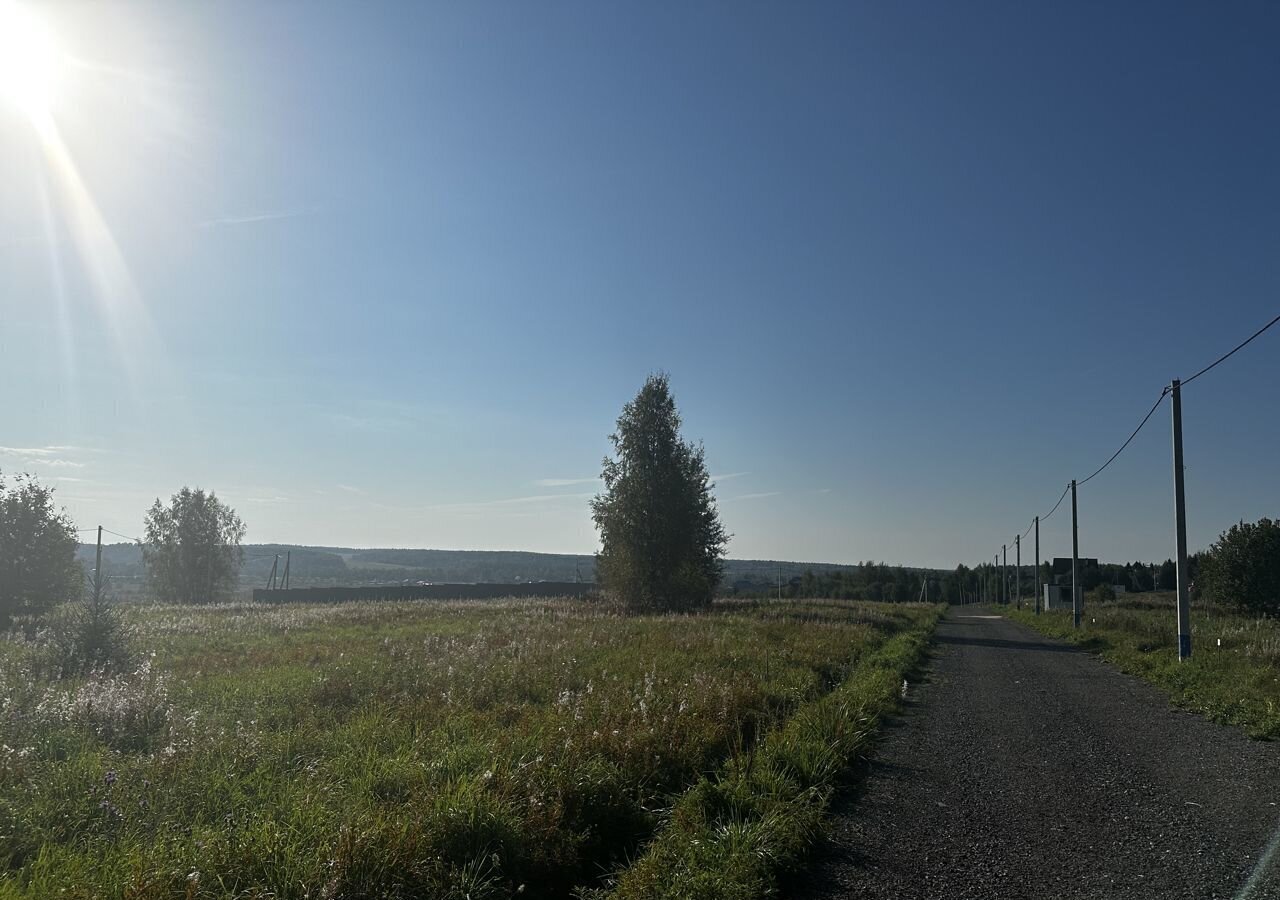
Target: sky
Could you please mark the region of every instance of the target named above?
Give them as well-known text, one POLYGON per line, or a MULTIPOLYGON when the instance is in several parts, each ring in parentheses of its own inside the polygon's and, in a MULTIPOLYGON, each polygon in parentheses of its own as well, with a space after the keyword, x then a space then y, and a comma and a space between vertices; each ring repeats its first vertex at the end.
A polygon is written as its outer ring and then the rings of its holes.
MULTIPOLYGON (((588 507, 616 416, 652 371, 668 371, 687 438, 704 443, 733 557, 950 566, 992 558, 1063 492, 1113 454, 1172 378, 1187 378, 1280 313, 1280 7, 1273 3, 349 3, 26 2, 55 51, 37 103, 12 65, 0 71, 0 473, 36 473, 81 526, 138 536, 147 507, 187 485, 213 490, 244 518, 248 542, 589 552, 598 546, 588 507)), ((1188 531, 1193 551, 1237 521, 1280 516, 1280 325, 1183 391, 1188 531)), ((1175 554, 1168 403, 1112 465, 1079 491, 1080 555, 1158 561, 1175 554)), ((1070 505, 1065 503, 1040 529, 1043 556, 1070 555, 1070 505)))

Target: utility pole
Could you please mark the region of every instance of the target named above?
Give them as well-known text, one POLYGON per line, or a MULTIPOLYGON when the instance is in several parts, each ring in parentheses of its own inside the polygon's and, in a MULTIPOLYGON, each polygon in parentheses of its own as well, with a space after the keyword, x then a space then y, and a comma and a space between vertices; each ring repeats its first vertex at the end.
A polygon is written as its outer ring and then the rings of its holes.
POLYGON ((283 575, 283 582, 282 587, 287 590, 289 586, 291 555, 291 551, 287 551, 286 558, 286 563, 283 575))
POLYGON ((93 601, 95 610, 99 607, 101 599, 102 579, 102 542, 103 528, 100 524, 97 529, 97 538, 93 592, 93 601))
POLYGON ((277 585, 277 574, 279 562, 279 554, 277 553, 273 562, 273 566, 269 576, 268 585, 268 590, 275 590, 277 585))
POLYGON ((781 571, 780 564, 777 568, 777 598, 780 603, 782 598, 781 587, 781 571))
POLYGON ((1016 598, 1017 608, 1021 610, 1021 574, 1020 551, 1020 535, 1015 535, 1016 567, 1016 598))
POLYGON ((1191 657, 1191 633, 1189 617, 1189 602, 1186 530, 1180 380, 1174 379, 1171 386, 1172 398, 1172 426, 1175 493, 1175 516, 1177 559, 1176 579, 1177 587, 1177 610, 1178 656, 1181 662, 1191 657))
POLYGON ((1002 584, 1001 591, 1001 601, 1003 605, 1008 605, 1009 595, 1009 589, 1007 573, 1007 544, 1002 546, 1001 579, 1002 584))
POLYGON ((1079 587, 1078 568, 1078 522, 1077 499, 1077 482, 1072 479, 1071 486, 1072 510, 1072 540, 1073 554, 1072 561, 1073 619, 1073 626, 1077 629, 1081 627, 1082 609, 1082 594, 1079 587))
POLYGON ((1034 602, 1036 615, 1040 615, 1042 589, 1040 579, 1039 517, 1037 515, 1034 520, 1035 538, 1035 589, 1036 593, 1034 602))

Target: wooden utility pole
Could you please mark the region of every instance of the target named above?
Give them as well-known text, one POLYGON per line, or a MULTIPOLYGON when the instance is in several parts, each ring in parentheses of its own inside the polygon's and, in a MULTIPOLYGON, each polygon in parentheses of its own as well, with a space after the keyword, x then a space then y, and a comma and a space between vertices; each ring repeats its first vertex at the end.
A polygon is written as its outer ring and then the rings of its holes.
POLYGON ((279 559, 279 554, 276 553, 272 569, 269 576, 268 585, 268 589, 272 590, 276 589, 277 581, 276 582, 279 559))
POLYGON ((1177 611, 1178 657, 1181 662, 1191 657, 1191 637, 1189 615, 1189 583, 1187 563, 1187 552, 1181 407, 1180 392, 1180 380, 1174 379, 1171 386, 1172 400, 1172 425, 1175 496, 1175 518, 1177 561, 1176 579, 1177 585, 1177 611))
POLYGON ((1083 600, 1079 584, 1078 545, 1077 483, 1072 479, 1071 486, 1072 512, 1072 542, 1073 554, 1072 558, 1073 626, 1078 629, 1081 625, 1083 600))
POLYGON ((291 555, 291 551, 287 551, 286 558, 286 564, 284 570, 282 588, 287 590, 289 586, 291 555))
POLYGON ((102 544, 103 528, 100 524, 97 529, 97 537, 93 591, 93 601, 95 609, 99 606, 101 601, 102 579, 102 544))

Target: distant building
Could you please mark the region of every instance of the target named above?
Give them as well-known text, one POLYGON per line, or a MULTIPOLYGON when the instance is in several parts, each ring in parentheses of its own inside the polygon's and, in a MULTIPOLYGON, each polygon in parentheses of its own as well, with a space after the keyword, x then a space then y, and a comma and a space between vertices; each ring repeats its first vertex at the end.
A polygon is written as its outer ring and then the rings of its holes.
MULTIPOLYGON (((1042 604, 1044 610, 1064 610, 1073 608, 1070 585, 1054 584, 1045 584, 1043 588, 1042 604)), ((1077 596, 1082 599, 1083 589, 1077 589, 1077 596)))
MULTIPOLYGON (((1072 568, 1072 558, 1054 558, 1052 565, 1051 573, 1054 578, 1063 577, 1070 577, 1072 568)), ((1082 573, 1090 569, 1095 569, 1099 566, 1097 558, 1079 558, 1079 572, 1082 573)))

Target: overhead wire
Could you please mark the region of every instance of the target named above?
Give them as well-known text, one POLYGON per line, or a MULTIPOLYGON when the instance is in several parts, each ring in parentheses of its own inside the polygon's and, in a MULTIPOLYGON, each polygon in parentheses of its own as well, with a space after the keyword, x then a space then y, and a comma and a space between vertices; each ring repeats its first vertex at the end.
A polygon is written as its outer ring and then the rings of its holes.
POLYGON ((1047 515, 1040 517, 1040 521, 1042 522, 1050 518, 1059 507, 1067 495, 1070 490, 1070 484, 1068 483, 1063 492, 1054 506, 1047 515))
POLYGON ((144 543, 141 539, 120 533, 109 529, 103 528, 102 530, 106 533, 118 537, 120 537, 139 544, 144 543))
POLYGON ((1170 387, 1166 386, 1161 393, 1146 415, 1124 443, 1120 447, 1105 463, 1086 478, 1076 482, 1077 486, 1081 486, 1094 478, 1109 466, 1128 446, 1149 420, 1164 399, 1171 391, 1170 387))
MULTIPOLYGON (((1157 399, 1134 430, 1119 448, 1097 469, 1084 479, 1075 482, 1077 487, 1084 485, 1109 467, 1129 445, 1147 423, 1160 405, 1172 391, 1172 385, 1166 385, 1157 399)), ((1186 386, 1225 361, 1275 325, 1280 322, 1280 314, 1279 314, 1231 350, 1189 377, 1180 381, 1180 386, 1186 386)), ((1059 507, 1072 487, 1068 484, 1050 512, 1044 516, 1040 517, 1039 521, 1047 520, 1059 507)), ((1033 528, 1036 520, 1033 519, 1027 530, 1020 537, 1025 538, 1033 528)))
POLYGON ((1185 386, 1223 362, 1280 321, 1280 315, 1278 315, 1240 344, 1230 351, 1190 377, 1181 381, 1181 385, 1185 386))

